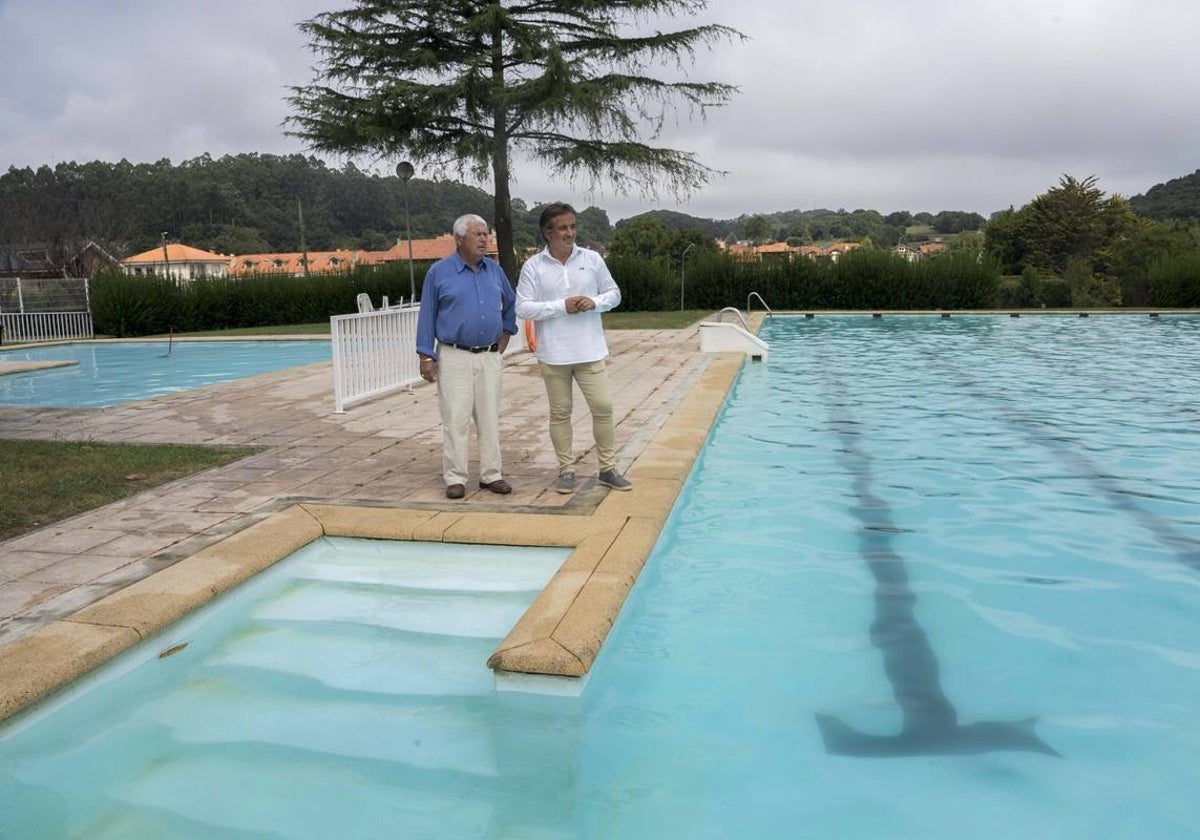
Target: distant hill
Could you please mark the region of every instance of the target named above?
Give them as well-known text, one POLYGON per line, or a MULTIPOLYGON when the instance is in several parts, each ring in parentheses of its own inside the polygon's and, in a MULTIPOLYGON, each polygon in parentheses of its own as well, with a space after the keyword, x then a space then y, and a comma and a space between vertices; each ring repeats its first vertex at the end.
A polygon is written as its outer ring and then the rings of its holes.
POLYGON ((668 230, 698 229, 709 236, 730 240, 760 238, 764 231, 768 239, 806 244, 824 241, 860 241, 868 237, 875 245, 890 247, 902 241, 912 241, 936 235, 947 236, 981 228, 986 220, 978 213, 944 210, 935 215, 929 214, 893 213, 885 217, 877 211, 858 209, 850 212, 843 210, 814 209, 755 214, 745 214, 733 219, 714 219, 697 217, 674 211, 656 210, 623 219, 615 225, 618 229, 634 220, 650 217, 659 219, 668 230), (914 219, 928 226, 929 236, 915 236, 909 225, 914 219))
POLYGON ((1200 169, 1190 175, 1180 177, 1152 187, 1143 195, 1139 195, 1130 199, 1131 206, 1138 215, 1159 221, 1173 218, 1190 219, 1200 219, 1200 169))
POLYGON ((694 216, 676 211, 664 210, 652 210, 620 221, 614 227, 619 228, 631 219, 649 217, 659 219, 668 230, 684 230, 699 229, 708 236, 715 238, 726 238, 736 225, 736 220, 728 220, 722 221, 694 216))

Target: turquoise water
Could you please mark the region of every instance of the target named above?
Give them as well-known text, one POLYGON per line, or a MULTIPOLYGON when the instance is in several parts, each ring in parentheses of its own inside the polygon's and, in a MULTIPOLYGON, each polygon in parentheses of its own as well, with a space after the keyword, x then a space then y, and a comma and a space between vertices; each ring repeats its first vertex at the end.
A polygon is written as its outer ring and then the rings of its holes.
MULTIPOLYGON (((556 740, 574 712, 544 698, 495 692, 486 659, 569 553, 564 549, 470 546, 325 538, 304 549, 134 651, 47 706, 0 731, 0 838, 118 840, 172 838, 480 837, 514 810, 527 814, 539 792, 516 786, 540 746, 556 740)), ((563 776, 564 768, 538 764, 537 772, 563 776)))
POLYGON ((1194 771, 1200 752, 1200 408, 1200 318, 860 318, 772 319, 761 333, 771 344, 770 363, 745 368, 641 580, 602 654, 585 700, 585 790, 613 803, 588 814, 584 835, 600 837, 1175 837, 1200 835, 1194 771))
POLYGON ((213 629, 168 660, 153 656, 181 636, 168 633, 143 660, 162 671, 161 683, 105 678, 98 712, 63 704, 0 733, 0 835, 43 837, 820 838, 1140 838, 1200 836, 1200 805, 1193 793, 1200 742, 1200 418, 1194 394, 1200 368, 1200 319, 1124 317, 776 319, 764 325, 771 361, 744 368, 642 576, 605 645, 581 700, 491 692, 481 663, 557 558, 529 577, 503 609, 457 599, 469 581, 496 573, 517 559, 485 558, 460 572, 448 604, 392 603, 415 582, 371 581, 393 561, 362 560, 346 542, 327 541, 304 575, 340 578, 337 599, 305 586, 233 630, 213 629), (411 660, 403 643, 415 634, 424 645, 411 660))
POLYGON ((0 351, 0 361, 72 360, 79 364, 0 377, 0 407, 106 407, 331 359, 331 343, 323 340, 248 341, 185 341, 130 343, 81 343, 0 351))

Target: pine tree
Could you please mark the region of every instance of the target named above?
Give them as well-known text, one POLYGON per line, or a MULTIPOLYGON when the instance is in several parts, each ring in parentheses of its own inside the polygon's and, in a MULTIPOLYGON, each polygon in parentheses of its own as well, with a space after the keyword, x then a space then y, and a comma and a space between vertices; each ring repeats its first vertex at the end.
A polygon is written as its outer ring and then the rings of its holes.
POLYGON ((710 24, 668 31, 640 27, 676 14, 692 18, 706 7, 704 0, 524 0, 520 2, 480 2, 476 0, 355 0, 351 9, 321 14, 299 25, 318 57, 317 82, 292 89, 290 130, 317 151, 351 154, 372 153, 393 159, 406 155, 424 164, 455 169, 483 179, 490 170, 494 181, 495 228, 502 267, 512 280, 516 275, 510 191, 510 154, 518 148, 566 176, 610 181, 618 190, 654 195, 664 187, 676 195, 689 195, 715 174, 691 153, 652 146, 643 139, 656 137, 670 106, 681 101, 702 115, 706 108, 725 104, 736 89, 720 82, 669 81, 650 75, 649 67, 661 59, 690 62, 698 48, 742 36, 730 27, 710 24))

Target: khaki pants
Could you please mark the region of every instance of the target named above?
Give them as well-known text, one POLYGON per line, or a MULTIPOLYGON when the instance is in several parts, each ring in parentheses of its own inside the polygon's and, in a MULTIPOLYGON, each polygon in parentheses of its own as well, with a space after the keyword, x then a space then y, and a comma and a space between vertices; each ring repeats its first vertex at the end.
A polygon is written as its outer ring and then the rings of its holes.
POLYGON ((538 362, 549 401, 549 434, 558 460, 560 473, 571 470, 576 461, 572 446, 572 438, 573 382, 578 385, 591 413, 599 470, 603 471, 615 468, 614 429, 613 410, 610 384, 604 359, 596 362, 571 365, 554 365, 538 362))
POLYGON ((502 478, 498 423, 501 392, 501 358, 498 352, 473 353, 441 345, 438 350, 437 383, 439 405, 443 426, 443 474, 446 485, 467 484, 470 424, 474 421, 479 441, 480 481, 486 484, 502 478))

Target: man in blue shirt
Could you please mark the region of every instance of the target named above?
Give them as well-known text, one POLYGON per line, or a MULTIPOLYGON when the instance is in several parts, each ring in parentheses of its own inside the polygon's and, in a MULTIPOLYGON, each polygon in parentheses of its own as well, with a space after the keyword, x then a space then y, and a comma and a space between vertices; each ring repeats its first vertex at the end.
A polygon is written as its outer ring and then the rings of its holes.
POLYGON ((501 388, 501 356, 516 328, 514 290, 497 262, 485 257, 490 235, 486 221, 477 215, 464 215, 453 223, 456 252, 434 263, 425 277, 421 295, 416 344, 422 378, 437 385, 443 432, 443 470, 447 499, 462 499, 466 491, 470 424, 474 420, 479 441, 480 459, 480 487, 502 495, 513 491, 502 476, 498 426, 501 388))

